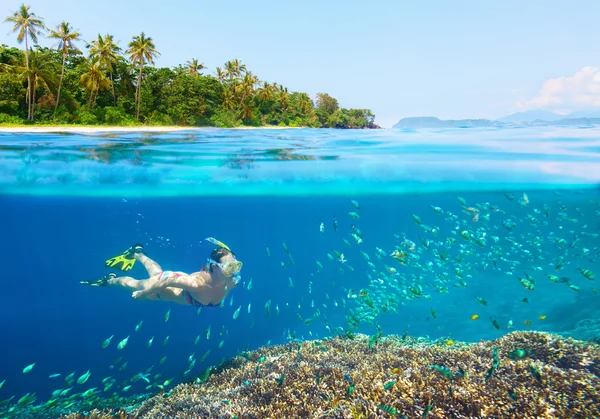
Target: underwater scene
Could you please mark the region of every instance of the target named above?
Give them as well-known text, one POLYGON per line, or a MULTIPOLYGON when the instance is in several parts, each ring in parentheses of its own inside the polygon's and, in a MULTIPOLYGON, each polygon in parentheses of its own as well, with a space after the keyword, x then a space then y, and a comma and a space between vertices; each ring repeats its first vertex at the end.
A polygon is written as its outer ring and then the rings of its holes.
POLYGON ((204 129, 159 133, 0 133, 0 229, 2 233, 0 313, 3 358, 0 364, 0 418, 539 418, 600 418, 600 131, 596 128, 535 127, 431 130, 204 129))

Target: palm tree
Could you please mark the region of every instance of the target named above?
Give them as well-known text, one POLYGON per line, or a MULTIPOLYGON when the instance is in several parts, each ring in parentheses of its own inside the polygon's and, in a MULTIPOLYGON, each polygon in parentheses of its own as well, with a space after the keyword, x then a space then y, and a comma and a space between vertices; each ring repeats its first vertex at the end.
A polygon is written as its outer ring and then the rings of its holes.
POLYGON ((51 92, 51 87, 55 86, 55 76, 57 69, 56 63, 49 52, 42 50, 39 47, 29 52, 29 59, 24 68, 22 64, 15 65, 14 69, 31 83, 30 89, 31 93, 30 98, 31 105, 29 109, 30 113, 28 119, 33 120, 36 100, 36 93, 39 86, 46 91, 51 92))
POLYGON ((55 104, 55 114, 59 105, 61 89, 64 75, 65 63, 67 55, 70 51, 79 52, 79 50, 75 47, 74 42, 80 40, 80 32, 73 32, 73 29, 69 23, 64 21, 57 26, 56 30, 52 30, 48 37, 54 39, 58 39, 58 50, 61 50, 63 55, 61 72, 55 104))
POLYGON ((198 78, 200 74, 200 71, 206 67, 203 64, 198 62, 198 59, 192 59, 191 61, 187 61, 186 64, 187 68, 186 69, 187 74, 193 77, 198 78))
POLYGON ((222 83, 225 78, 226 74, 225 73, 222 69, 223 68, 217 67, 216 70, 216 75, 218 80, 222 83))
POLYGON ((117 63, 118 57, 122 49, 116 45, 113 40, 113 36, 108 34, 103 37, 98 33, 98 38, 90 43, 86 46, 89 50, 90 57, 94 58, 98 58, 102 66, 109 72, 110 80, 112 86, 113 102, 116 107, 116 98, 113 75, 114 70, 113 66, 117 63))
POLYGON ((273 86, 267 82, 263 82, 263 84, 257 90, 257 97, 263 102, 267 102, 272 98, 273 94, 273 86))
POLYGON ((151 37, 146 37, 143 32, 138 36, 134 37, 132 41, 128 44, 129 48, 126 53, 130 55, 131 62, 139 67, 139 70, 136 88, 136 117, 139 121, 139 112, 141 101, 141 87, 143 67, 147 63, 153 63, 155 58, 160 54, 156 49, 151 37))
POLYGON ((9 22, 14 23, 13 32, 18 32, 17 39, 19 43, 25 42, 25 56, 26 72, 28 76, 27 85, 28 120, 33 120, 33 110, 31 80, 29 77, 29 54, 28 39, 30 38, 34 43, 38 43, 38 35, 46 28, 43 22, 43 18, 37 16, 33 13, 30 13, 30 6, 26 6, 22 4, 19 9, 13 15, 6 18, 4 22, 9 22))
POLYGON ((80 78, 80 83, 90 95, 88 101, 88 110, 92 107, 96 100, 99 90, 105 90, 110 88, 111 82, 106 76, 103 70, 103 65, 99 58, 92 58, 90 59, 86 59, 84 66, 85 71, 80 78))

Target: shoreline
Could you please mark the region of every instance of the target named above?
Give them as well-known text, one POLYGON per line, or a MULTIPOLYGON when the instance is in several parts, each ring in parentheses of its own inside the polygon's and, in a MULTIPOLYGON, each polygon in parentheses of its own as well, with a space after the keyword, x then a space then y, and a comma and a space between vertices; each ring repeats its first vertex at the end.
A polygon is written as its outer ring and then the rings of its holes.
POLYGON ((253 127, 248 126, 227 128, 207 127, 193 127, 171 126, 128 126, 124 127, 114 126, 19 126, 15 127, 7 126, 0 126, 0 133, 62 133, 66 132, 73 133, 100 133, 131 132, 147 132, 162 133, 188 131, 233 129, 231 130, 276 130, 299 129, 304 127, 281 127, 275 126, 253 127))

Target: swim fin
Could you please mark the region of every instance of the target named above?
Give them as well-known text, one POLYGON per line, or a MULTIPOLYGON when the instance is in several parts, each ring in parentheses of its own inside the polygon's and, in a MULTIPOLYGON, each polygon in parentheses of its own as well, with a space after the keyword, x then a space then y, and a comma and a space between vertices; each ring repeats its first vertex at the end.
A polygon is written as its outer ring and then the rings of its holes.
POLYGON ((118 276, 114 273, 110 273, 95 281, 89 281, 83 280, 79 283, 84 284, 92 286, 106 286, 109 279, 115 278, 118 276))
POLYGON ((116 268, 124 271, 128 271, 132 269, 136 261, 135 254, 143 252, 143 246, 140 244, 135 244, 121 254, 107 260, 105 264, 106 267, 116 268))

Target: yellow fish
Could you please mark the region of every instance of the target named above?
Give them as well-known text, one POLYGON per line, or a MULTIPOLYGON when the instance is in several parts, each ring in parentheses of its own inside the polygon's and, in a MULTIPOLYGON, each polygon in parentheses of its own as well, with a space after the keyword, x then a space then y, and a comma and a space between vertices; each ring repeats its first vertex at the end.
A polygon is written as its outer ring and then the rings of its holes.
POLYGON ((475 315, 470 316, 470 320, 477 320, 481 317, 477 314, 473 314, 475 315))
POLYGON ((543 320, 544 320, 548 317, 545 315, 540 315, 538 318, 538 319, 543 320))

